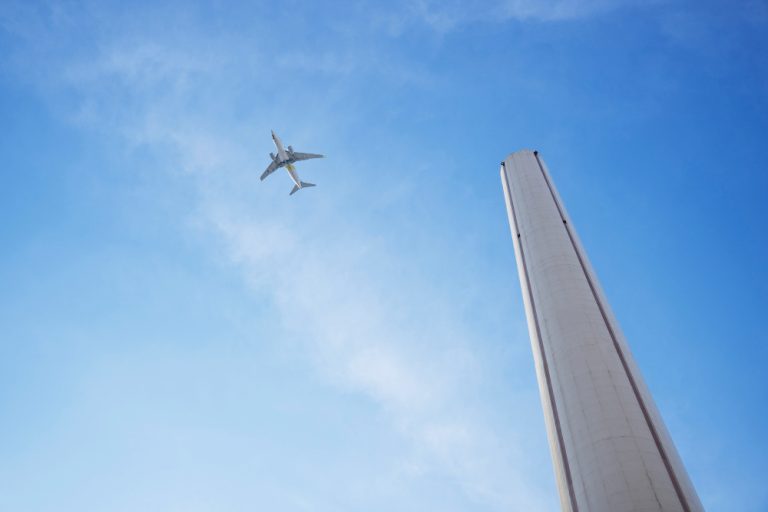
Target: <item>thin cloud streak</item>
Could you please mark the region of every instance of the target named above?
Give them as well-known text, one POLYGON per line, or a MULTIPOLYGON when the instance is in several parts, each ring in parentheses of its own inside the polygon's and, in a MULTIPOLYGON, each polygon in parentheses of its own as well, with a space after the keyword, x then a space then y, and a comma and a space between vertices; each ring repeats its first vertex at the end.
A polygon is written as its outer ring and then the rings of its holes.
MULTIPOLYGON (((293 216, 273 198, 272 203, 244 204, 216 184, 227 174, 243 179, 252 163, 235 141, 243 137, 241 124, 220 114, 222 99, 232 84, 250 80, 227 60, 203 59, 203 65, 187 51, 154 43, 127 46, 107 41, 100 59, 57 63, 56 68, 66 71, 52 83, 75 93, 80 100, 74 112, 76 122, 122 138, 129 145, 151 147, 170 168, 183 168, 199 186, 199 223, 213 235, 207 242, 216 244, 243 273, 255 292, 269 298, 286 330, 305 345, 320 374, 342 388, 356 392, 376 402, 395 428, 414 446, 414 461, 405 465, 417 471, 451 477, 470 499, 497 509, 543 510, 549 501, 525 473, 526 459, 523 447, 512 442, 519 436, 487 420, 482 401, 483 368, 473 353, 471 330, 449 299, 432 293, 428 283, 406 282, 396 273, 399 267, 408 268, 407 257, 345 219, 345 214, 330 207, 319 222, 293 216), (334 225, 334 233, 324 232, 319 225, 334 225), (218 111, 206 110, 215 96, 218 111)), ((281 99, 281 106, 290 105, 290 99, 281 99)), ((294 117, 287 106, 283 115, 294 117)))
MULTIPOLYGON (((256 288, 272 294, 285 327, 305 343, 321 372, 337 384, 370 397, 386 412, 395 427, 425 453, 429 470, 452 475, 473 499, 501 508, 512 507, 527 510, 543 510, 543 499, 536 494, 534 485, 514 466, 523 467, 522 454, 503 441, 476 413, 477 390, 462 389, 463 385, 477 380, 480 370, 469 349, 471 337, 461 333, 468 328, 450 319, 456 317, 446 304, 440 317, 420 321, 401 314, 407 310, 416 318, 422 309, 419 304, 445 302, 441 297, 417 295, 399 299, 391 297, 396 290, 407 288, 403 283, 393 282, 387 288, 371 281, 367 267, 373 258, 396 258, 363 236, 336 240, 313 239, 299 227, 244 219, 221 219, 212 221, 229 247, 228 252, 256 288), (367 248, 351 252, 347 248, 360 246, 362 239, 367 248)), ((411 283, 408 290, 419 289, 411 283)))
POLYGON ((413 0, 410 4, 410 10, 413 16, 437 32, 444 33, 470 23, 500 23, 514 20, 519 21, 558 22, 587 18, 630 5, 641 3, 636 0, 500 0, 493 1, 477 0, 470 1, 462 0, 437 1, 433 0, 413 0))

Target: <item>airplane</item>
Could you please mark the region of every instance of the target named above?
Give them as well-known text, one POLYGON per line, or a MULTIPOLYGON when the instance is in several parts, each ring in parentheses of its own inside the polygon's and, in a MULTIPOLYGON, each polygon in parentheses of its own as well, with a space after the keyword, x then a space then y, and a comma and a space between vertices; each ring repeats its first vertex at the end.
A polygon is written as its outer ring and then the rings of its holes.
POLYGON ((293 164, 297 161, 316 158, 323 158, 325 155, 295 152, 291 146, 284 147, 280 138, 276 135, 274 131, 270 131, 277 150, 277 154, 269 153, 272 160, 268 167, 263 173, 260 178, 262 181, 276 170, 282 167, 286 169, 291 179, 295 184, 289 195, 292 195, 300 189, 315 186, 314 184, 301 181, 293 164))

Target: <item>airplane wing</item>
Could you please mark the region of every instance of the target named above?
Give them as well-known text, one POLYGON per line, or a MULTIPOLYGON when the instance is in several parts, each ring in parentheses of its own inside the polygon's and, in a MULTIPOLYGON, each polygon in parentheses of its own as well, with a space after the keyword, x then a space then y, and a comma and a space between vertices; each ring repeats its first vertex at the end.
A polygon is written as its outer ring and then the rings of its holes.
POLYGON ((275 163, 274 159, 269 165, 267 169, 263 172, 259 180, 263 180, 280 167, 279 166, 279 165, 275 163))
POLYGON ((319 158, 323 158, 324 156, 325 155, 308 153, 293 152, 292 154, 293 158, 297 161, 309 159, 319 158))

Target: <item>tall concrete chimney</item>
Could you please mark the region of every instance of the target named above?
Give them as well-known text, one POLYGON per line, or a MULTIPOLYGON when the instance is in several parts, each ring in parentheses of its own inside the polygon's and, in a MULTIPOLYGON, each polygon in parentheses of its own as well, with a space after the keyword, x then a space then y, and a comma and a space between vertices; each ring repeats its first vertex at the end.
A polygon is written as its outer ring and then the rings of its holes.
POLYGON ((509 155, 501 164, 501 177, 512 234, 538 381, 562 508, 569 512, 702 512, 703 508, 643 379, 543 161, 537 151, 522 150, 509 155))

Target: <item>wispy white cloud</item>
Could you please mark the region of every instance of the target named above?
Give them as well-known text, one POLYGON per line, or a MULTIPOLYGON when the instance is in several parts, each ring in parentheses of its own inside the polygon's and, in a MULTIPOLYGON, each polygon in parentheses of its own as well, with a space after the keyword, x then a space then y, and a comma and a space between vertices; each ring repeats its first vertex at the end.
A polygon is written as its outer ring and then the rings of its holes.
MULTIPOLYGON (((287 333, 301 341, 318 372, 343 389, 356 392, 377 404, 393 426, 414 447, 413 459, 405 464, 409 471, 441 474, 453 479, 468 497, 493 509, 543 510, 550 501, 527 473, 526 447, 517 441, 520 434, 492 419, 483 398, 486 369, 460 305, 443 295, 413 266, 394 243, 367 231, 329 198, 312 219, 294 214, 284 198, 244 202, 232 185, 254 179, 253 161, 245 143, 255 128, 266 134, 267 125, 245 128, 250 121, 238 119, 236 103, 242 99, 241 88, 258 82, 252 73, 259 65, 242 62, 244 50, 211 43, 205 51, 135 37, 100 40, 95 52, 53 65, 57 76, 47 75, 48 86, 66 89, 76 96, 74 113, 77 121, 118 136, 128 144, 154 147, 169 165, 184 169, 199 188, 198 223, 206 240, 238 268, 255 292, 269 299, 287 333)), ((331 56, 316 62, 318 72, 343 75, 370 67, 370 53, 331 56)), ((271 102, 253 100, 261 113, 277 112, 301 122, 292 97, 273 92, 271 102)), ((272 58, 279 68, 313 60, 291 50, 272 58)), ((529 407, 536 391, 517 398, 529 407)), ((306 118, 296 130, 312 130, 306 118)), ((259 49, 247 48, 257 61, 259 49)), ((343 102, 337 103, 337 114, 343 115, 343 102)), ((271 70, 261 70, 266 81, 271 70)), ((379 165, 379 172, 386 173, 386 165, 379 165)))
POLYGON ((405 283, 393 275, 375 276, 380 261, 404 258, 362 233, 331 239, 310 234, 317 228, 310 220, 310 226, 213 215, 211 222, 228 247, 228 255, 238 264, 256 289, 271 293, 287 330, 303 341, 321 372, 339 385, 360 392, 378 403, 397 429, 416 445, 425 471, 450 474, 471 498, 498 508, 510 507, 522 510, 542 510, 546 501, 523 471, 525 450, 514 442, 514 433, 495 430, 483 417, 479 384, 483 370, 471 349, 474 340, 447 297, 434 296, 414 282, 405 283))
POLYGON ((412 13, 419 19, 438 32, 444 32, 468 23, 496 23, 514 20, 523 21, 527 20, 549 22, 582 19, 632 4, 638 4, 638 0, 469 0, 450 0, 446 1, 424 0, 412 0, 409 5, 412 13))

